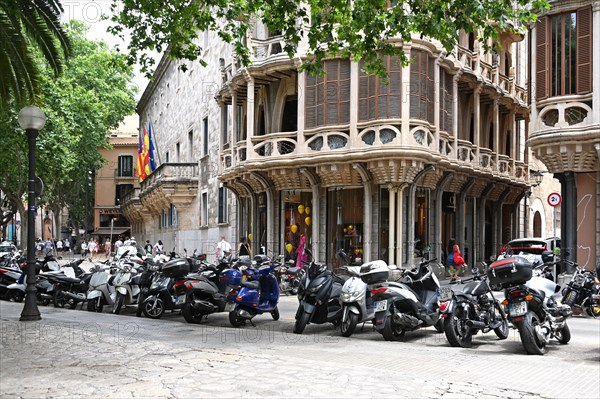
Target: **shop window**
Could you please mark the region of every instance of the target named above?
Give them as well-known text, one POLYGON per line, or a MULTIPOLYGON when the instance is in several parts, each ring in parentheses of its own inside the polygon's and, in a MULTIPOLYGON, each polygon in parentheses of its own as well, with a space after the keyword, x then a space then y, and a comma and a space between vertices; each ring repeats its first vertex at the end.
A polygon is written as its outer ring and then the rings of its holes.
POLYGON ((327 262, 336 268, 346 264, 358 265, 362 264, 363 244, 364 202, 364 191, 361 187, 354 189, 336 189, 328 191, 327 206, 327 262), (339 256, 340 250, 346 255, 345 259, 339 256))
POLYGON ((284 214, 284 248, 286 261, 291 259, 298 261, 299 252, 298 249, 304 241, 304 246, 310 248, 312 240, 312 225, 313 221, 312 202, 312 193, 301 191, 284 191, 282 195, 282 207, 284 214))

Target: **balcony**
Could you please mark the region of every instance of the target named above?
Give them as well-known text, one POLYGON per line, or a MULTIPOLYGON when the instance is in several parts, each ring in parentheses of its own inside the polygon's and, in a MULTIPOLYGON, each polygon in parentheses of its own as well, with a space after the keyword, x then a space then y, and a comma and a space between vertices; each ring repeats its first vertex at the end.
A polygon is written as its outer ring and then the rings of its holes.
POLYGON ((502 180, 520 183, 527 183, 527 164, 464 140, 456 140, 446 132, 440 132, 436 138, 435 129, 421 121, 411 120, 409 135, 403 135, 398 121, 374 121, 360 124, 353 134, 348 126, 314 129, 303 132, 277 132, 250 138, 251 148, 247 148, 248 141, 237 142, 221 152, 220 174, 224 176, 234 176, 256 170, 269 170, 292 164, 329 164, 337 162, 363 162, 385 159, 407 158, 420 160, 424 163, 439 162, 450 163, 467 172, 494 176, 502 180))
POLYGON ((197 163, 167 163, 161 165, 149 176, 140 184, 139 199, 144 208, 153 214, 157 215, 172 204, 178 207, 185 207, 190 205, 197 195, 199 175, 199 168, 197 163))
POLYGON ((537 158, 544 162, 550 172, 555 173, 564 171, 589 172, 597 170, 597 152, 596 147, 600 142, 600 124, 594 121, 594 113, 599 111, 592 108, 592 94, 555 97, 538 102, 537 107, 537 115, 534 115, 533 128, 528 141, 537 158))

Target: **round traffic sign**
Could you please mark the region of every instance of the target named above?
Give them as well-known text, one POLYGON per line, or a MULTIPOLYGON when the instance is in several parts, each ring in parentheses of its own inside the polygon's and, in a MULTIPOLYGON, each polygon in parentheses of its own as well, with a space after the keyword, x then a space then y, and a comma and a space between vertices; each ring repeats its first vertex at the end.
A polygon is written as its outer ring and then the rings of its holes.
POLYGON ((561 204, 562 200, 562 198, 560 194, 556 192, 554 192, 549 195, 547 200, 549 205, 553 207, 559 206, 561 204))

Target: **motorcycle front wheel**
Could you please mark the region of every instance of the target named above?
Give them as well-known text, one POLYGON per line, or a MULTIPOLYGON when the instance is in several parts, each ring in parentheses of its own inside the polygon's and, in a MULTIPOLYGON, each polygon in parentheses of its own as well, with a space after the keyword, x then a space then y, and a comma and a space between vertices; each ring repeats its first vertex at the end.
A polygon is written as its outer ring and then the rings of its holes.
POLYGON ((496 311, 496 318, 501 320, 501 325, 493 329, 495 333, 500 340, 503 340, 507 338, 509 334, 509 323, 505 313, 501 306, 497 303, 495 303, 496 311))
POLYGON ((151 301, 144 302, 141 306, 145 317, 153 319, 157 319, 161 318, 165 311, 165 307, 163 301, 159 300, 151 301))
POLYGON ((524 317, 524 319, 517 325, 522 343, 527 353, 531 355, 543 355, 546 350, 546 344, 544 340, 539 338, 536 332, 536 327, 539 327, 541 323, 539 317, 533 312, 529 311, 524 317))
POLYGON ((306 312, 302 312, 301 317, 296 320, 293 331, 296 334, 302 334, 305 328, 308 323, 310 318, 310 314, 306 312))
POLYGON ((280 315, 278 307, 275 307, 273 311, 272 310, 271 315, 273 319, 273 320, 277 321, 280 317, 280 315))
POLYGON ((447 316, 444 320, 444 331, 447 339, 451 346, 458 347, 468 348, 472 347, 472 338, 473 332, 471 328, 466 325, 467 320, 469 319, 468 314, 463 307, 457 306, 453 312, 447 315, 447 316))
POLYGON ((117 292, 115 301, 113 304, 112 313, 115 314, 119 314, 123 306, 125 298, 124 295, 119 292, 117 292))
POLYGON ((353 333, 358 323, 358 315, 352 312, 348 312, 348 314, 346 320, 341 322, 340 324, 340 328, 342 336, 346 337, 350 337, 353 333))
POLYGON ((570 341, 571 337, 570 329, 569 328, 567 324, 565 323, 563 328, 555 333, 555 336, 557 340, 560 344, 566 344, 570 341))

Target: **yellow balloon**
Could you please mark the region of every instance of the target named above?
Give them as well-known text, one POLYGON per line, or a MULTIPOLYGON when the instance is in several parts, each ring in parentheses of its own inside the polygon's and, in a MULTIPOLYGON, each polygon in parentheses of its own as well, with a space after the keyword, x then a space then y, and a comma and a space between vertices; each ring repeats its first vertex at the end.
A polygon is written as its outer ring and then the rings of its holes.
POLYGON ((352 224, 351 226, 350 224, 348 227, 348 230, 352 230, 353 228, 352 224))
POLYGON ((303 214, 305 210, 305 209, 304 205, 300 204, 298 207, 298 212, 301 214, 303 214))
POLYGON ((343 229, 344 233, 347 233, 347 229, 345 228, 343 229))
POLYGON ((290 226, 290 229, 293 234, 297 234, 296 233, 298 230, 298 226, 295 224, 294 224, 290 226))
POLYGON ((294 246, 290 243, 286 244, 286 250, 289 254, 292 251, 293 247, 294 246))
POLYGON ((305 206, 305 211, 307 215, 310 214, 311 208, 307 206, 306 208, 305 206))
POLYGON ((253 235, 252 237, 252 233, 249 233, 247 236, 248 240, 250 240, 251 242, 253 235))
POLYGON ((308 226, 310 226, 311 223, 311 219, 308 215, 305 219, 305 224, 308 226))

